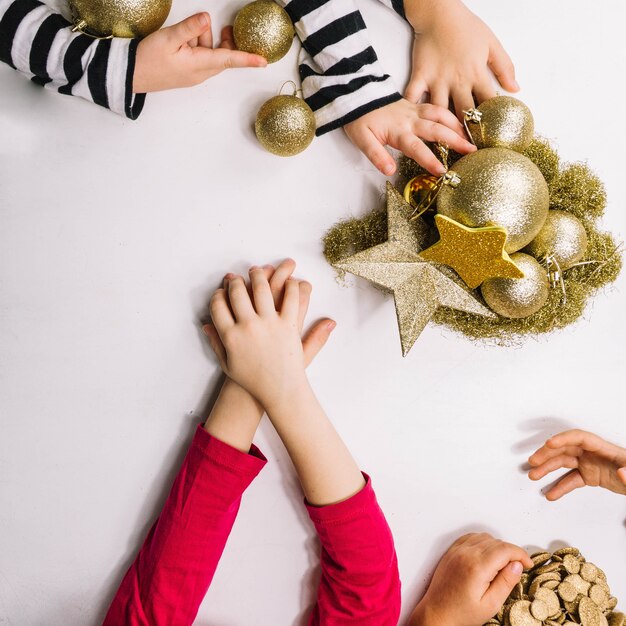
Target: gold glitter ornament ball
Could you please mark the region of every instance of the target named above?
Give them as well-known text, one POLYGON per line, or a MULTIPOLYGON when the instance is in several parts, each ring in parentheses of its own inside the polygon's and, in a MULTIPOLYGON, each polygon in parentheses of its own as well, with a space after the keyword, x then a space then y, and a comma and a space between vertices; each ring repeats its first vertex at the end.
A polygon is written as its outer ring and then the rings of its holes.
POLYGON ((235 44, 238 49, 265 57, 269 63, 273 63, 285 56, 291 47, 295 32, 292 22, 286 11, 272 0, 255 0, 241 9, 234 20, 233 33, 235 44))
POLYGON ((81 31, 101 37, 106 37, 110 36, 126 38, 144 37, 157 30, 163 25, 170 11, 171 5, 171 0, 70 0, 70 7, 76 24, 80 26, 81 31))
POLYGON ((316 126, 314 114, 308 105, 300 98, 294 95, 278 95, 265 102, 258 111, 255 123, 256 136, 265 149, 278 156, 293 156, 305 150, 311 143, 315 135, 316 126))
POLYGON ((531 242, 541 230, 547 216, 549 207, 549 192, 547 183, 537 166, 526 157, 514 151, 502 148, 486 148, 467 155, 458 160, 452 168, 460 177, 460 183, 455 187, 444 185, 437 198, 438 212, 468 227, 498 226, 506 229, 508 235, 505 250, 509 253, 519 250, 531 242))
POLYGON ((533 257, 523 253, 516 253, 511 255, 511 259, 524 274, 524 278, 519 279, 501 278, 490 278, 484 281, 481 287, 482 296, 489 307, 501 316, 514 319, 527 317, 538 311, 546 303, 549 293, 549 284, 546 269, 539 264, 533 257))
POLYGON ((482 114, 480 123, 468 122, 468 126, 472 139, 478 148, 501 147, 523 152, 532 143, 534 136, 534 121, 531 111, 524 103, 517 99, 509 96, 497 96, 483 102, 477 109, 482 114))
POLYGON ((584 257, 588 243, 587 233, 581 221, 569 212, 557 210, 550 210, 543 227, 533 241, 525 248, 525 252, 539 259, 550 257, 554 258, 561 270, 568 269, 577 263, 584 257))

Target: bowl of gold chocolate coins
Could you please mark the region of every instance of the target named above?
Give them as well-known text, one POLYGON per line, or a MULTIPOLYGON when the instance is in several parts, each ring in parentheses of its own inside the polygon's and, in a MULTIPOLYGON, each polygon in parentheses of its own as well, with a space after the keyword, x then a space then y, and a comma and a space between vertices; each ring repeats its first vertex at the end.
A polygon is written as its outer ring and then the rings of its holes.
POLYGON ((601 569, 592 563, 587 561, 577 548, 565 547, 553 552, 541 552, 531 555, 534 564, 532 568, 524 571, 520 581, 513 590, 496 616, 487 622, 486 626, 626 626, 626 615, 616 610, 618 600, 611 593, 606 576, 601 569))

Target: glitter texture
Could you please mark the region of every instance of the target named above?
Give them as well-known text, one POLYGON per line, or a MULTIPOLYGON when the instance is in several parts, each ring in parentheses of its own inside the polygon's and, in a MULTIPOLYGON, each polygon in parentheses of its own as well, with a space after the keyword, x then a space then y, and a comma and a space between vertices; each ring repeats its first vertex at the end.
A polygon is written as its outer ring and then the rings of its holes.
POLYGON ((523 278, 524 274, 512 261, 504 249, 507 237, 506 231, 498 227, 487 227, 472 229, 464 226, 442 215, 436 215, 434 219, 440 235, 440 241, 422 252, 420 256, 424 259, 444 264, 453 268, 470 288, 478 287, 485 279, 492 277, 523 278))
POLYGON ((560 269, 565 270, 573 266, 584 257, 588 243, 586 231, 581 221, 574 216, 564 211, 551 210, 538 236, 523 250, 529 254, 540 260, 551 257, 557 262, 560 269))
POLYGON ((486 280, 482 285, 481 290, 483 297, 490 308, 503 317, 512 318, 524 318, 536 313, 547 301, 549 293, 549 283, 545 268, 540 265, 533 257, 523 253, 516 253, 511 256, 511 260, 520 268, 524 275, 522 279, 493 278, 486 280))
POLYGON ((455 188, 443 186, 437 198, 438 212, 469 227, 499 226, 507 231, 508 237, 505 249, 508 253, 517 251, 532 241, 543 225, 549 208, 549 190, 546 182, 538 168, 525 156, 505 148, 486 148, 459 159, 452 168, 461 178, 460 184, 455 188))
POLYGON ((273 63, 285 56, 291 47, 295 32, 292 22, 286 11, 272 0, 255 0, 241 9, 235 19, 233 26, 233 35, 235 43, 238 49, 265 57, 269 63, 273 63))
POLYGON ((534 120, 531 112, 525 104, 518 99, 508 96, 497 96, 483 102, 477 109, 481 114, 481 122, 477 123, 468 121, 467 125, 473 141, 479 149, 495 147, 508 148, 520 152, 526 150, 530 145, 534 136, 534 120))
POLYGON ((255 125, 255 132, 260 143, 270 152, 279 156, 292 156, 301 152, 308 147, 314 138, 316 129, 315 118, 311 109, 302 99, 296 96, 280 95, 272 98, 264 103, 257 114, 255 125))
POLYGON ((171 6, 171 0, 70 0, 70 5, 75 22, 85 21, 86 25, 83 30, 98 36, 105 37, 111 36, 127 38, 144 37, 160 28, 168 16, 171 6))
POLYGON ((419 229, 426 229, 426 225, 420 220, 416 220, 418 232, 409 220, 412 209, 388 181, 387 195, 388 240, 334 264, 339 270, 349 272, 372 282, 382 289, 393 292, 403 355, 407 354, 432 316, 439 307, 451 307, 479 315, 496 317, 485 307, 457 280, 446 274, 435 265, 420 258, 419 254, 421 250, 419 229))

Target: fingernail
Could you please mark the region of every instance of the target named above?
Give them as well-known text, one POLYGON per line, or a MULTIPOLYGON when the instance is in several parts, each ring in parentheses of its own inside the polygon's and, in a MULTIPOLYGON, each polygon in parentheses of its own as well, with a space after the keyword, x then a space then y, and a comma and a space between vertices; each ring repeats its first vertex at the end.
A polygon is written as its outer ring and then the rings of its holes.
POLYGON ((259 267, 255 265, 254 265, 249 268, 249 272, 250 272, 254 270, 259 269, 259 267))
POLYGON ((383 172, 385 175, 390 176, 394 173, 396 167, 390 164, 384 167, 383 172))
POLYGON ((199 20, 200 22, 203 27, 207 27, 209 24, 209 22, 208 17, 206 13, 201 13, 199 17, 199 20))
POLYGON ((327 327, 330 332, 331 332, 335 329, 337 324, 336 323, 334 320, 330 320, 327 324, 327 327))
POLYGON ((202 326, 202 330, 204 333, 204 334, 208 336, 209 334, 209 326, 210 325, 206 324, 202 326))
POLYGON ((510 568, 513 573, 520 576, 523 571, 523 565, 521 562, 517 561, 510 564, 510 568))
POLYGON ((514 85, 517 90, 520 90, 520 86, 518 82, 514 78, 513 83, 514 85))

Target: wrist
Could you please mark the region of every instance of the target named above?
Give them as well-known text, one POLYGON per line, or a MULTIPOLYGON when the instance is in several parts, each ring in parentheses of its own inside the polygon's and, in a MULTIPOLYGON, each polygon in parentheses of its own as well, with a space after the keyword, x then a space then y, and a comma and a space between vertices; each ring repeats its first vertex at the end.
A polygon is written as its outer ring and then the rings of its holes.
POLYGON ((271 417, 280 417, 284 415, 290 415, 297 411, 304 403, 308 404, 313 393, 308 380, 304 371, 285 382, 278 389, 274 391, 264 399, 262 399, 262 403, 267 413, 271 417))
POLYGON ((459 0, 405 0, 404 4, 406 19, 417 33, 421 33, 432 28, 435 23, 441 19, 445 20, 449 19, 448 14, 452 9, 461 8, 466 9, 465 5, 459 0))
POLYGON ((413 612, 409 621, 409 626, 453 626, 450 624, 445 625, 445 623, 428 604, 423 598, 413 612))

